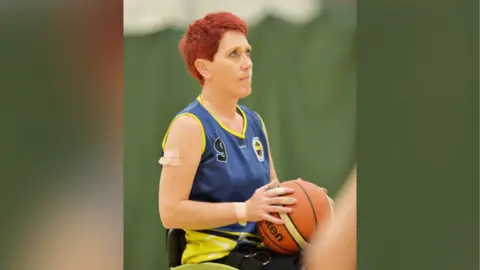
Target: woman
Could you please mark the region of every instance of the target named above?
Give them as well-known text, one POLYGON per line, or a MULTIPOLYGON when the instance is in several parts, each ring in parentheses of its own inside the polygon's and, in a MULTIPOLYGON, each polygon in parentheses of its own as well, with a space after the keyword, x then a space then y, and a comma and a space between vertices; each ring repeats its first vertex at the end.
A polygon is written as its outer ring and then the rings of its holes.
POLYGON ((191 24, 179 45, 189 71, 199 82, 202 87, 200 96, 180 112, 173 120, 164 138, 162 145, 163 155, 160 161, 163 167, 160 180, 159 197, 160 214, 163 225, 167 228, 177 228, 185 230, 188 243, 182 257, 182 264, 193 264, 205 262, 214 262, 226 264, 242 269, 299 269, 294 258, 256 252, 256 261, 244 256, 254 254, 260 243, 256 230, 256 222, 266 220, 278 224, 283 224, 283 220, 273 217, 270 212, 288 213, 292 211, 289 206, 295 203, 295 199, 280 195, 291 194, 293 190, 276 187, 277 179, 269 148, 265 126, 260 116, 252 110, 237 104, 240 99, 248 96, 251 92, 252 67, 251 47, 247 40, 247 27, 244 21, 230 13, 222 12, 207 15, 191 24))

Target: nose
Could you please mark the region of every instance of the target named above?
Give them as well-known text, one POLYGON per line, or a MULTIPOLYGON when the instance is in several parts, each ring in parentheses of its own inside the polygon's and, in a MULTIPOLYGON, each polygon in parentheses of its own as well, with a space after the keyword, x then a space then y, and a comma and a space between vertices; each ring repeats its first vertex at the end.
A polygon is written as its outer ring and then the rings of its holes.
POLYGON ((252 62, 250 58, 248 57, 244 57, 244 60, 241 66, 242 71, 246 71, 252 68, 253 63, 252 62))

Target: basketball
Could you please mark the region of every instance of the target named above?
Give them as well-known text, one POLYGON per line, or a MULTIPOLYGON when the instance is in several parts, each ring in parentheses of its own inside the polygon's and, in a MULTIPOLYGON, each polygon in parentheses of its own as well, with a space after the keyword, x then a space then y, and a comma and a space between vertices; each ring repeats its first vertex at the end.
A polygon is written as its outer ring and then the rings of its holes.
POLYGON ((312 183, 302 180, 292 180, 281 183, 280 186, 294 189, 295 193, 286 195, 297 199, 297 203, 291 206, 293 211, 287 214, 270 213, 275 217, 280 218, 286 222, 282 225, 274 224, 268 221, 262 221, 257 223, 258 231, 266 247, 276 253, 288 255, 294 254, 305 248, 306 244, 310 241, 317 228, 317 225, 327 220, 333 213, 333 209, 329 197, 323 189, 312 183))

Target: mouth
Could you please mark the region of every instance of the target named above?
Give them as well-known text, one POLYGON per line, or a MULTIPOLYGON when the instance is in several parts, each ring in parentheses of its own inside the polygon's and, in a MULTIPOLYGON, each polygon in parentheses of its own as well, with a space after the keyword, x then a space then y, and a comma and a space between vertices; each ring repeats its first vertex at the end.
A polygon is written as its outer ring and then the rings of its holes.
POLYGON ((251 77, 250 75, 242 77, 239 79, 242 81, 250 81, 251 77))

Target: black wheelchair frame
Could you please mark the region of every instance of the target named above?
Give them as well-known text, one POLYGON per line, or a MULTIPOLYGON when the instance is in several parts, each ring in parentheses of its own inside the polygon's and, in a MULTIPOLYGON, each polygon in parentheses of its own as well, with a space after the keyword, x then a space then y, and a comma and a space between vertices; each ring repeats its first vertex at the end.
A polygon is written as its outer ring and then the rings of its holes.
POLYGON ((185 231, 180 229, 166 229, 166 248, 169 268, 180 266, 181 264, 181 259, 187 243, 185 235, 185 231))

